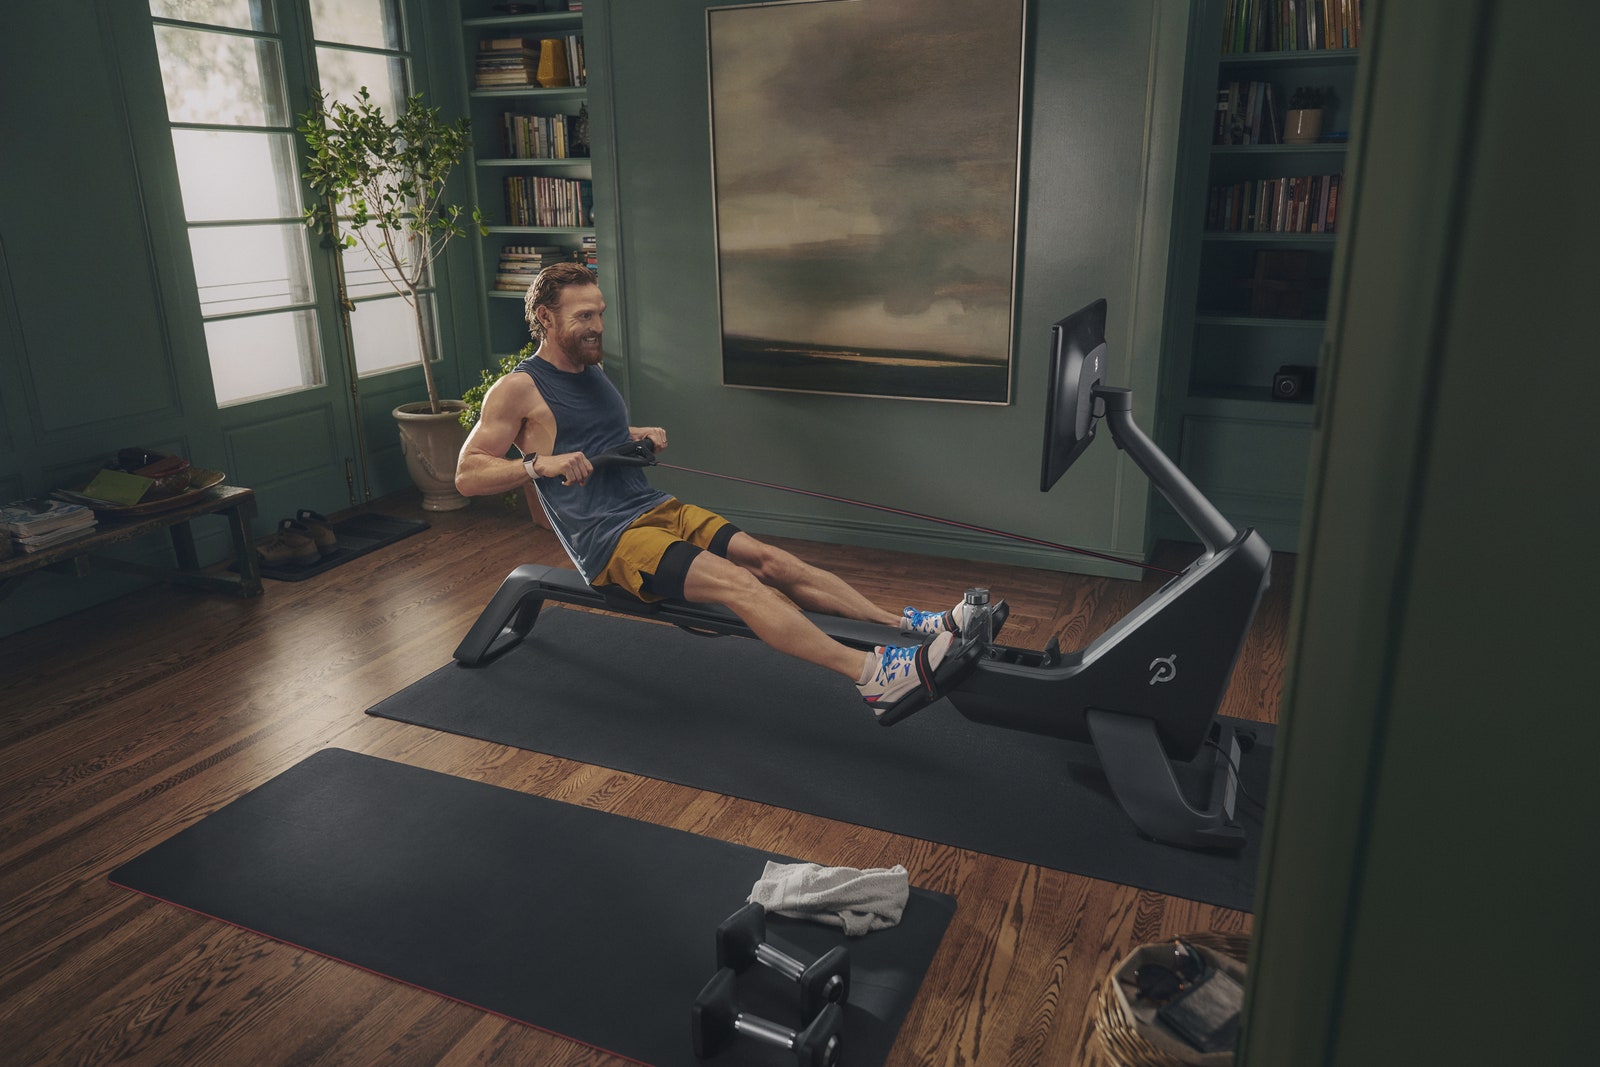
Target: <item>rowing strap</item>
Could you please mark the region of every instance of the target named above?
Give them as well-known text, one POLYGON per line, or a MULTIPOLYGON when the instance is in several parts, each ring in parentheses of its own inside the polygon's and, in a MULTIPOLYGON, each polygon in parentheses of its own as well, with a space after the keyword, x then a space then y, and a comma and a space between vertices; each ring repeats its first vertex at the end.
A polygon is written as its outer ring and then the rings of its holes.
POLYGON ((1047 548, 1077 554, 1173 576, 1181 573, 1137 560, 1133 560, 1086 549, 921 513, 783 485, 675 465, 657 460, 656 465, 663 468, 816 498, 927 521, 979 533, 996 536, 1047 548))

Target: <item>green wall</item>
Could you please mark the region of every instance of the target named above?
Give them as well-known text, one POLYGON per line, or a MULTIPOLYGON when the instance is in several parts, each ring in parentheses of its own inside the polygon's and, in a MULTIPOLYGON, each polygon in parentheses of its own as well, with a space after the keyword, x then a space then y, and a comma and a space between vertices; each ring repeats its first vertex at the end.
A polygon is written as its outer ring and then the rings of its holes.
POLYGON ((1589 557, 1600 489, 1589 418, 1600 384, 1593 324, 1595 221, 1588 207, 1600 152, 1590 129, 1575 136, 1557 102, 1581 96, 1600 22, 1591 3, 1417 2, 1378 5, 1356 127, 1353 220, 1337 269, 1328 343, 1334 373, 1320 409, 1265 855, 1241 1067, 1578 1064, 1593 1060, 1589 1023, 1593 984, 1585 941, 1593 923, 1597 804, 1593 766, 1600 733, 1592 672, 1596 583, 1589 557))
MULTIPOLYGON (((119 447, 138 445, 180 454, 258 492, 258 537, 301 507, 330 513, 408 486, 390 409, 422 394, 420 367, 365 379, 353 414, 346 382, 334 380, 312 397, 276 399, 219 410, 214 402, 148 5, 124 0, 63 4, 28 0, 8 7, 0 55, 0 380, 0 499, 6 501, 84 482, 119 447), (368 481, 348 489, 345 458, 358 456, 357 421, 368 461, 368 481), (71 74, 64 75, 62 42, 71 42, 71 74)), ((444 395, 457 395, 482 365, 471 253, 459 241, 441 268, 440 326, 448 357, 438 375, 444 395)), ((83 579, 36 573, 0 602, 0 635, 78 610, 139 587, 143 580, 105 571, 83 579)), ((447 6, 409 0, 417 52, 414 74, 420 88, 455 87, 461 78, 459 22, 447 6)), ((230 547, 222 519, 202 519, 194 526, 203 562, 226 558, 230 547)), ((171 564, 167 540, 156 535, 110 550, 134 560, 171 564)), ((297 114, 311 104, 291 62, 288 101, 297 114)), ((332 292, 330 263, 314 264, 320 290, 332 292)), ((298 5, 284 2, 279 17, 298 19, 298 5)), ((324 350, 343 343, 334 331, 323 335, 324 350)))
MULTIPOLYGON (((648 4, 612 1, 586 7, 590 47, 599 49, 608 78, 599 105, 610 110, 620 211, 615 231, 601 233, 618 253, 623 274, 610 283, 608 329, 636 420, 670 428, 674 463, 882 503, 1046 539, 1138 554, 1145 550, 1147 491, 1143 477, 1108 444, 1092 450, 1050 496, 1037 491, 1050 323, 1099 296, 1109 298, 1115 380, 1135 386, 1143 425, 1152 426, 1188 4, 1091 0, 1031 0, 1026 46, 1020 265, 1014 345, 1013 403, 994 407, 728 389, 721 382, 706 46, 705 0, 657 0, 648 4)), ((1078 559, 922 522, 664 471, 658 484, 715 508, 754 531, 1060 568, 1094 569, 1078 559)))
MULTIPOLYGON (((1107 444, 1093 450, 1050 496, 1036 491, 1049 323, 1101 295, 1110 299, 1115 381, 1135 386, 1141 424, 1152 430, 1188 4, 1105 0, 1029 0, 1024 94, 1023 184, 1012 404, 992 407, 727 390, 720 385, 703 0, 591 1, 585 20, 597 70, 590 100, 610 145, 596 157, 614 370, 640 418, 672 429, 675 461, 988 525, 1035 537, 1138 555, 1146 549, 1148 496, 1144 479, 1107 444)), ((0 185, 0 492, 7 500, 75 482, 127 443, 176 450, 259 492, 259 535, 301 506, 331 512, 350 506, 342 472, 357 427, 366 442, 371 496, 406 487, 388 409, 420 391, 420 371, 365 381, 355 417, 332 391, 311 408, 270 404, 214 409, 146 6, 112 0, 66 5, 32 1, 13 6, 0 47, 6 163, 0 185), (61 77, 59 41, 72 40, 75 75, 61 77), (281 424, 303 430, 290 444, 273 436, 281 424)), ((1128 573, 1126 569, 866 511, 662 472, 662 485, 718 508, 755 531, 1062 568, 1128 573)), ((459 242, 441 273, 441 324, 450 352, 440 380, 447 394, 474 382, 488 361, 469 242, 459 242)), ((0 634, 78 609, 135 587, 127 577, 38 575, 0 604, 0 634)), ((463 110, 462 41, 456 5, 412 3, 419 40, 418 84, 463 110)), ((212 559, 226 552, 221 524, 200 523, 201 551, 212 559)), ((158 559, 168 551, 155 537, 127 550, 158 559)))
MULTIPOLYGON (((220 421, 211 398, 198 321, 175 313, 179 306, 159 271, 182 255, 165 224, 180 207, 175 182, 154 180, 140 169, 133 129, 139 119, 140 97, 125 90, 140 58, 118 47, 114 27, 103 5, 29 3, 9 6, 0 50, 0 303, 0 494, 6 501, 77 482, 121 446, 138 444, 200 457, 220 450, 220 421), (62 42, 71 42, 72 62, 65 64, 62 42)), ((42 574, 0 603, 0 632, 7 632, 138 586, 137 579, 107 574, 84 581, 42 574)))

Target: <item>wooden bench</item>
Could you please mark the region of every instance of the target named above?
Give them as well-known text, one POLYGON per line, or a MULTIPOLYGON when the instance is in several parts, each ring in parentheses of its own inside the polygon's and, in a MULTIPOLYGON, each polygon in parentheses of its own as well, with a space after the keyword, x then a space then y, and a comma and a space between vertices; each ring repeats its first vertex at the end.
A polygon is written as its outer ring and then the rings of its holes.
POLYGON ((16 545, 11 556, 0 561, 0 599, 4 599, 29 574, 42 570, 81 577, 90 573, 91 566, 157 577, 172 583, 248 597, 262 593, 260 564, 250 526, 257 513, 254 490, 226 485, 218 485, 171 509, 135 516, 119 516, 114 513, 98 512, 98 524, 92 533, 34 552, 24 552, 16 545), (204 515, 217 515, 227 520, 233 543, 236 573, 208 573, 200 568, 190 521, 204 515), (100 554, 108 546, 130 541, 161 529, 168 529, 176 558, 176 567, 154 566, 100 554))

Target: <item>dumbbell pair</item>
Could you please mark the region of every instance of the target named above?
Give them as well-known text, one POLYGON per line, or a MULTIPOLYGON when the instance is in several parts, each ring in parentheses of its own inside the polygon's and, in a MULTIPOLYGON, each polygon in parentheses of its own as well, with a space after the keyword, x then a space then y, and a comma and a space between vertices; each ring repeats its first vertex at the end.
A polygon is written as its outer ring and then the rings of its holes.
POLYGON ((844 1006, 849 992, 849 951, 839 945, 807 965, 765 942, 765 908, 751 902, 719 925, 716 934, 718 971, 695 1000, 692 1011, 694 1048, 697 1056, 711 1057, 740 1035, 793 1052, 800 1067, 835 1067, 839 1061, 844 1006), (735 975, 758 963, 797 984, 803 1027, 797 1031, 741 1011, 736 1000, 735 975))

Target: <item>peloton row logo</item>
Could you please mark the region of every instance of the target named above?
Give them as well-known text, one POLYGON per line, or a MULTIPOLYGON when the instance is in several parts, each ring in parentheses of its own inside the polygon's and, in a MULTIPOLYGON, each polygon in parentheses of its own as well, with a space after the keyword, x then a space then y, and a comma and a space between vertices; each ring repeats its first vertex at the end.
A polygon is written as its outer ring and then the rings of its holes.
POLYGON ((1175 679, 1177 673, 1176 668, 1176 653, 1166 657, 1159 657, 1153 660, 1150 666, 1152 673, 1148 684, 1153 686, 1159 683, 1169 682, 1175 679))

